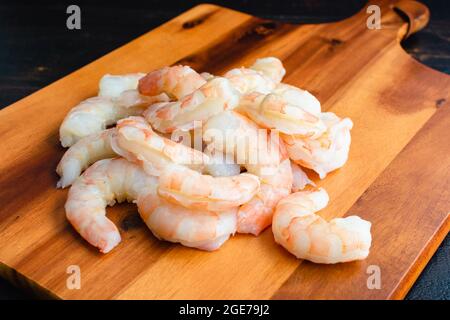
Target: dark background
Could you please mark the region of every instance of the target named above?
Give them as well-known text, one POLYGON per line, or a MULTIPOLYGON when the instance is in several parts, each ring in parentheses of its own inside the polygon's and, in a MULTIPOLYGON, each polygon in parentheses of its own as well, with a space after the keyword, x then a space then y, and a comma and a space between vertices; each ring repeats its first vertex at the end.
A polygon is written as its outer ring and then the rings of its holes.
MULTIPOLYGON (((117 4, 111 1, 73 1, 1 1, 0 9, 0 109, 47 85, 167 21, 197 4, 205 1, 171 1, 149 0, 143 1, 127 0, 117 4), (78 4, 81 9, 81 30, 67 30, 66 25, 66 7, 71 4, 78 4)), ((256 16, 294 23, 319 23, 339 20, 348 17, 361 9, 367 1, 349 0, 334 1, 294 0, 289 1, 275 0, 269 1, 246 0, 242 1, 207 1, 248 13, 256 16)), ((450 2, 446 0, 422 0, 430 8, 431 18, 428 26, 402 43, 405 50, 426 65, 446 73, 450 74, 450 2)), ((409 293, 406 299, 450 299, 450 238, 448 235, 409 293)), ((0 299, 26 299, 30 296, 0 278, 0 299)))

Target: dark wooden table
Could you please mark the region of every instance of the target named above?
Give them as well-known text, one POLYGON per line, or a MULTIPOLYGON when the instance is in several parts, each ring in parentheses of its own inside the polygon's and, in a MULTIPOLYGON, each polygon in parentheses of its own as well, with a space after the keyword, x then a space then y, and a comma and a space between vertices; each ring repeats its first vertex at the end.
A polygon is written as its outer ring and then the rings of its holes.
MULTIPOLYGON (((51 1, 40 1, 39 4, 20 1, 1 2, 0 7, 0 109, 47 85, 172 18, 201 1, 168 1, 154 0, 140 1, 130 0, 117 5, 111 1, 59 1, 55 3, 51 1), (66 26, 66 7, 71 4, 78 4, 81 9, 81 30, 68 30, 66 26)), ((296 0, 286 1, 278 0, 268 1, 248 0, 239 2, 223 1, 209 1, 257 16, 294 23, 317 23, 340 20, 360 10, 366 1, 353 0, 329 1, 296 0)), ((431 10, 431 19, 427 28, 412 36, 403 43, 405 50, 426 65, 446 73, 450 74, 450 3, 445 0, 422 0, 431 10)), ((406 299, 450 299, 450 238, 448 235, 409 293, 406 299)), ((0 299, 22 299, 31 298, 28 294, 11 286, 0 278, 0 299)))

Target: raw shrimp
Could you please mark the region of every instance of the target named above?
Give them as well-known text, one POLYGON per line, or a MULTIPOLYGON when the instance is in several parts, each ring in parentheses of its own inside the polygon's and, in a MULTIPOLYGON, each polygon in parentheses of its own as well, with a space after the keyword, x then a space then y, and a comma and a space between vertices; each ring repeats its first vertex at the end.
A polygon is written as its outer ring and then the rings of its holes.
POLYGON ((132 73, 134 74, 115 75, 105 74, 101 79, 99 83, 99 91, 98 96, 103 97, 107 97, 116 98, 120 96, 122 92, 130 90, 137 89, 138 82, 141 78, 145 76, 145 73, 132 73))
POLYGON ((257 235, 271 224, 273 211, 279 200, 291 192, 292 184, 292 171, 282 141, 276 138, 265 130, 259 130, 257 126, 247 118, 233 111, 228 111, 216 115, 206 122, 203 138, 210 148, 231 154, 235 157, 238 164, 242 164, 248 172, 256 175, 260 178, 261 184, 260 190, 251 200, 240 207, 238 213, 238 233, 250 233, 257 235))
POLYGON ((244 173, 233 176, 225 177, 214 177, 209 175, 205 175, 181 165, 170 165, 163 170, 159 178, 159 195, 174 203, 180 204, 185 207, 193 209, 213 211, 219 212, 235 208, 249 201, 259 191, 260 185, 259 179, 252 174, 244 173))
POLYGON ((61 143, 63 147, 68 147, 74 144, 80 139, 89 135, 103 131, 107 126, 115 124, 117 120, 133 115, 140 115, 151 104, 158 101, 168 101, 167 95, 161 95, 153 97, 146 97, 141 95, 135 90, 129 90, 122 92, 120 96, 115 98, 105 96, 101 97, 94 97, 83 101, 69 112, 65 118, 59 130, 61 143))
POLYGON ((288 105, 292 106, 296 106, 307 112, 316 116, 320 115, 321 111, 321 105, 318 99, 313 95, 307 91, 288 84, 283 83, 279 83, 272 91, 272 93, 284 101, 288 105))
POLYGON ((322 180, 328 173, 343 166, 347 162, 351 140, 350 131, 353 125, 352 121, 348 118, 341 119, 333 113, 328 112, 322 113, 320 117, 325 124, 327 128, 326 132, 317 138, 305 138, 300 136, 290 135, 281 135, 285 143, 290 158, 295 162, 303 166, 311 169, 318 173, 322 180))
POLYGON ((159 175, 159 194, 172 202, 183 205, 188 208, 212 211, 224 211, 236 207, 250 200, 259 190, 260 185, 259 180, 256 176, 249 174, 241 174, 229 177, 214 177, 202 174, 185 166, 179 165, 182 160, 197 160, 197 164, 203 165, 209 159, 201 152, 157 135, 143 119, 135 117, 119 121, 117 125, 117 135, 112 148, 119 154, 132 161, 142 162, 146 171, 151 174, 159 175))
POLYGON ((292 172, 293 180, 292 188, 292 192, 297 192, 303 190, 307 185, 316 186, 314 182, 310 180, 305 172, 301 169, 299 165, 295 163, 291 163, 292 172))
POLYGON ((228 79, 220 77, 215 77, 210 80, 204 85, 190 94, 178 101, 172 102, 157 103, 151 106, 145 111, 144 115, 147 121, 157 130, 164 133, 170 133, 177 129, 181 129, 187 131, 196 127, 196 123, 200 124, 211 116, 224 110, 231 109, 237 106, 239 99, 239 94, 231 85, 228 79))
POLYGON ((253 92, 257 92, 267 94, 271 92, 275 88, 276 84, 272 79, 266 76, 262 73, 255 70, 250 69, 241 67, 243 68, 236 68, 229 71, 223 76, 228 79, 233 87, 241 94, 247 94, 253 92))
POLYGON ((205 166, 205 171, 209 174, 215 177, 226 176, 234 176, 240 174, 241 169, 240 165, 236 163, 232 156, 223 153, 214 149, 210 150, 207 147, 204 152, 209 157, 210 161, 205 166))
POLYGON ((168 95, 171 98, 178 100, 198 89, 206 83, 205 79, 190 67, 186 66, 176 65, 178 66, 166 67, 153 71, 149 73, 139 81, 139 92, 144 95, 151 96, 155 96, 164 93, 168 95))
POLYGON ((162 137, 152 130, 151 126, 141 117, 131 117, 119 120, 116 127, 117 133, 112 141, 112 147, 115 152, 131 161, 138 162, 142 162, 146 171, 152 175, 159 176, 162 170, 170 164, 178 164, 185 165, 197 171, 204 171, 204 167, 209 161, 209 157, 202 152, 191 148, 181 143, 175 142, 167 138, 162 137))
POLYGON ((265 128, 272 129, 276 129, 281 132, 287 134, 294 134, 313 138, 318 137, 326 130, 326 126, 322 121, 319 116, 310 113, 295 105, 291 105, 281 96, 274 94, 265 95, 257 92, 253 92, 242 97, 238 106, 237 111, 247 116, 259 125, 265 128))
POLYGON ((326 207, 329 199, 325 189, 319 189, 315 191, 304 191, 291 194, 279 202, 274 213, 272 228, 275 241, 281 245, 298 258, 308 260, 317 263, 331 264, 365 259, 368 255, 371 244, 371 223, 356 216, 351 216, 344 218, 335 218, 328 222, 314 213, 326 207))
POLYGON ((218 249, 228 238, 236 232, 236 208, 222 212, 215 212, 204 210, 199 210, 189 209, 172 203, 152 193, 148 193, 147 197, 138 199, 138 204, 139 212, 142 218, 152 232, 157 238, 172 242, 179 243, 185 246, 197 248, 202 250, 211 251, 218 249))
POLYGON ((248 202, 240 207, 238 213, 238 227, 237 231, 240 233, 248 233, 258 235, 271 224, 274 210, 279 201, 287 196, 291 193, 292 183, 292 173, 289 159, 285 159, 280 164, 278 169, 273 173, 265 175, 260 175, 261 183, 260 192, 248 202))
POLYGON ((276 83, 280 83, 284 76, 286 72, 281 61, 277 58, 273 57, 267 57, 261 58, 256 60, 254 64, 249 68, 260 72, 271 79, 276 83))
POLYGON ((56 170, 61 178, 57 183, 57 187, 65 188, 73 183, 86 168, 93 163, 99 160, 113 157, 117 154, 111 149, 111 139, 115 129, 108 129, 101 132, 90 135, 81 139, 69 148, 65 153, 58 165, 56 170))
POLYGON ((233 69, 227 72, 224 76, 229 79, 233 87, 237 89, 242 95, 254 92, 258 92, 264 94, 268 94, 273 90, 274 90, 283 77, 285 73, 283 66, 280 60, 272 57, 257 59, 253 65, 249 68, 242 67, 233 69))
POLYGON ((148 196, 148 194, 156 194, 157 182, 157 178, 146 174, 141 167, 124 159, 105 159, 97 162, 85 171, 73 184, 69 191, 67 201, 65 205, 66 215, 68 220, 84 239, 104 253, 108 252, 116 246, 121 240, 120 234, 117 228, 112 221, 107 218, 105 209, 107 205, 112 206, 115 202, 130 201, 139 201, 141 197, 148 196))

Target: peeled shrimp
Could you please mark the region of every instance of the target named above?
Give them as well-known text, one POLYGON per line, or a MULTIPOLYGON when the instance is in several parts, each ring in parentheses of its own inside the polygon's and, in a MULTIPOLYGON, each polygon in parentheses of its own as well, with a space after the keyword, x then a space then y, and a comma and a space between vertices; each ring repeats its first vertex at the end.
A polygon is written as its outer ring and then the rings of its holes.
POLYGON ((299 165, 295 163, 291 163, 292 172, 293 180, 292 188, 292 192, 297 192, 303 190, 307 185, 316 186, 314 182, 310 180, 305 172, 301 169, 299 165))
POLYGON ((171 102, 157 103, 151 106, 145 111, 144 115, 147 121, 157 130, 164 133, 170 133, 177 129, 181 129, 187 131, 196 127, 196 123, 200 124, 211 116, 224 110, 231 109, 237 106, 239 99, 239 95, 226 78, 216 77, 210 80, 204 85, 190 94, 175 102, 171 102))
POLYGON ((61 178, 57 183, 57 187, 65 188, 73 183, 80 175, 82 171, 89 167, 93 163, 99 160, 113 157, 117 154, 111 149, 111 139, 115 129, 109 129, 98 133, 95 133, 86 137, 82 138, 69 148, 65 153, 58 165, 56 170, 61 178))
POLYGON ((64 147, 68 147, 74 144, 82 138, 102 131, 108 126, 116 123, 117 120, 133 115, 140 115, 151 104, 157 101, 164 101, 169 99, 164 95, 153 97, 140 96, 136 90, 130 90, 121 93, 121 95, 115 98, 106 96, 89 98, 83 101, 69 112, 65 118, 60 128, 60 137, 61 143, 64 147))
POLYGON ((176 65, 178 66, 166 67, 153 71, 149 73, 139 81, 139 92, 144 95, 151 96, 155 96, 164 93, 168 95, 171 98, 178 100, 198 89, 206 83, 205 79, 190 67, 186 66, 176 65))
POLYGON ((286 72, 281 61, 277 58, 273 57, 267 57, 261 58, 256 60, 254 64, 249 68, 260 72, 271 79, 276 83, 281 82, 286 72))
POLYGON ((276 129, 280 132, 287 134, 294 134, 312 138, 320 136, 326 129, 325 125, 321 120, 319 116, 310 113, 297 106, 289 104, 284 98, 273 94, 266 95, 254 92, 241 98, 237 111, 249 117, 256 123, 262 127, 270 129, 276 129))
POLYGON ((204 152, 208 156, 210 160, 205 166, 205 171, 209 174, 215 177, 226 176, 234 176, 240 174, 241 169, 240 165, 236 163, 232 156, 224 153, 213 149, 209 150, 207 147, 204 152))
POLYGON ((295 162, 303 166, 311 169, 318 173, 321 179, 322 179, 330 172, 343 166, 347 162, 351 140, 350 131, 353 125, 352 121, 348 118, 341 119, 332 112, 321 113, 321 119, 327 128, 326 132, 317 138, 306 138, 299 136, 281 134, 282 138, 285 142, 289 157, 295 162))
POLYGON ((138 204, 139 212, 142 218, 152 232, 157 238, 172 242, 179 243, 185 246, 197 248, 203 250, 212 251, 217 249, 232 235, 236 232, 236 208, 222 212, 215 212, 204 210, 196 210, 183 207, 172 203, 152 193, 148 193, 147 197, 138 199, 138 204))
POLYGON ((257 236, 272 223, 273 213, 275 208, 279 201, 291 193, 292 183, 292 173, 289 159, 286 159, 281 162, 277 171, 266 175, 260 175, 261 183, 260 192, 248 202, 240 207, 238 213, 238 227, 237 231, 240 233, 249 233, 257 236))
POLYGON ((308 260, 317 263, 331 264, 365 259, 368 255, 371 244, 371 223, 356 216, 351 216, 344 218, 335 218, 328 222, 314 213, 326 207, 329 199, 328 195, 323 188, 316 191, 304 191, 291 194, 279 202, 274 213, 272 228, 276 243, 277 242, 298 258, 308 260))
POLYGON ((272 91, 273 94, 283 100, 287 105, 294 106, 298 107, 307 112, 316 116, 318 116, 321 112, 321 105, 318 99, 313 95, 307 91, 301 89, 294 86, 283 83, 279 83, 272 91))
POLYGON ((178 164, 185 165, 197 171, 203 171, 205 166, 209 161, 209 157, 202 152, 191 148, 181 143, 175 142, 167 138, 162 137, 152 130, 151 126, 141 117, 129 117, 119 121, 116 127, 117 133, 112 141, 112 147, 115 152, 131 161, 142 163, 146 171, 152 175, 159 176, 162 170, 171 164, 178 164))
POLYGON ((105 74, 101 79, 99 85, 99 91, 98 96, 102 97, 106 97, 117 98, 125 91, 136 89, 138 85, 138 81, 145 76, 145 73, 132 73, 134 74, 115 75, 105 74))
POLYGON ((218 114, 206 122, 203 137, 209 148, 213 148, 222 152, 232 154, 236 159, 237 163, 242 165, 251 173, 259 177, 261 182, 261 187, 259 191, 251 200, 240 207, 238 213, 238 223, 237 232, 242 233, 250 233, 257 235, 271 224, 274 209, 279 200, 291 192, 292 184, 292 170, 281 140, 276 139, 265 130, 259 130, 257 126, 247 118, 233 111, 229 111, 218 114))
POLYGON ((130 160, 142 163, 146 172, 159 176, 159 194, 170 201, 192 209, 215 211, 223 211, 240 206, 252 198, 259 190, 260 185, 259 180, 256 176, 249 174, 241 174, 229 177, 214 177, 202 174, 185 166, 179 165, 176 161, 197 157, 202 161, 203 153, 157 135, 143 119, 135 117, 119 121, 117 125, 117 133, 113 148, 118 153, 130 160))
POLYGON ((257 59, 253 65, 249 68, 242 67, 233 69, 227 72, 224 76, 229 79, 233 87, 237 89, 242 95, 256 92, 264 94, 268 94, 273 90, 274 90, 285 74, 285 70, 280 60, 273 57, 269 57, 267 58, 257 59))
POLYGON ((276 84, 272 79, 266 76, 262 73, 255 70, 250 69, 246 68, 236 68, 227 72, 224 77, 228 79, 233 87, 238 90, 240 94, 247 94, 253 92, 257 92, 267 94, 271 92, 275 88, 276 84))
POLYGON ((141 167, 123 159, 105 159, 97 162, 85 171, 82 176, 75 181, 69 191, 67 201, 65 205, 66 215, 68 220, 84 239, 104 253, 108 252, 116 246, 121 240, 120 234, 117 228, 112 221, 107 218, 105 209, 107 205, 112 206, 115 202, 130 201, 139 201, 141 197, 148 196, 148 194, 156 194, 157 182, 157 178, 146 174, 141 167))
POLYGON ((251 174, 244 173, 233 176, 225 177, 214 177, 209 175, 205 175, 180 165, 171 165, 164 169, 159 178, 159 194, 172 202, 180 204, 188 208, 212 211, 223 211, 237 207, 249 201, 259 190, 260 184, 258 178, 251 174))

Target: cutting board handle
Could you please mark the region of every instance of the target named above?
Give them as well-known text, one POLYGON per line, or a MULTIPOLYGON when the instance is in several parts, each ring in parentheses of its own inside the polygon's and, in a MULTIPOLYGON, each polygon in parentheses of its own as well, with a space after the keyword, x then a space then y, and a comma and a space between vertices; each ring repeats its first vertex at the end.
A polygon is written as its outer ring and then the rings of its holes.
POLYGON ((402 36, 402 39, 406 39, 408 37, 412 34, 422 29, 428 24, 430 16, 430 12, 427 6, 419 2, 410 0, 402 0, 393 4, 393 8, 408 24, 407 28, 402 36))

